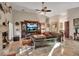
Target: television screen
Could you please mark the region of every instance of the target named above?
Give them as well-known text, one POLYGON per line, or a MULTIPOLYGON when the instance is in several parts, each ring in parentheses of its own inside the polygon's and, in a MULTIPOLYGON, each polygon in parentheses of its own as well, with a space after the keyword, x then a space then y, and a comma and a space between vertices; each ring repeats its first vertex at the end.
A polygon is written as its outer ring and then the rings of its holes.
POLYGON ((37 23, 27 23, 26 28, 27 32, 36 32, 38 30, 38 26, 37 23))

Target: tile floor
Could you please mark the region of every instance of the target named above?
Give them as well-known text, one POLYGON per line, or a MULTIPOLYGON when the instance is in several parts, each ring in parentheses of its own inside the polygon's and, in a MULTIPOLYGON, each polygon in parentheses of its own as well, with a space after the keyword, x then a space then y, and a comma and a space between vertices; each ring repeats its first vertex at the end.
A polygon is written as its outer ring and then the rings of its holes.
MULTIPOLYGON (((77 41, 66 39, 64 43, 63 41, 63 45, 58 47, 58 48, 55 49, 52 55, 53 56, 79 56, 79 41, 77 41), (63 53, 61 53, 62 49, 63 47, 63 53)), ((55 45, 53 44, 54 45, 43 47, 41 47, 33 50, 29 52, 28 51, 29 55, 27 55, 27 52, 25 52, 22 54, 20 55, 23 56, 48 56, 48 55, 52 49, 52 47, 55 45)))
POLYGON ((63 46, 61 46, 56 49, 55 50, 53 54, 53 56, 79 56, 79 41, 69 40, 67 39, 63 44, 63 46), (61 52, 62 50, 63 48, 63 53, 61 52))

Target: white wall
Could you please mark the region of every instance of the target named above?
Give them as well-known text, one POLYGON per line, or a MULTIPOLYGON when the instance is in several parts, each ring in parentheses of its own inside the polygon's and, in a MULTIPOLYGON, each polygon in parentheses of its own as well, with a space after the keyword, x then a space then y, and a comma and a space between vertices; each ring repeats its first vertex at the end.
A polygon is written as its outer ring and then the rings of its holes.
POLYGON ((73 37, 74 37, 74 28, 73 23, 73 19, 78 18, 79 18, 79 7, 75 8, 73 8, 68 10, 68 14, 66 15, 68 15, 69 25, 69 33, 70 31, 69 35, 73 37))
POLYGON ((65 28, 65 22, 68 21, 67 16, 67 12, 66 11, 62 13, 61 12, 59 19, 59 24, 60 22, 59 26, 59 30, 63 30, 64 32, 65 28), (62 27, 61 25, 62 22, 62 27))
POLYGON ((67 19, 67 11, 64 12, 60 13, 59 15, 55 15, 50 18, 51 31, 53 31, 60 32, 58 31, 63 30, 64 33, 65 27, 64 28, 65 24, 64 26, 65 21, 69 21, 67 19), (53 23, 57 22, 58 26, 57 25, 58 30, 57 30, 51 26, 54 26, 51 24, 55 24, 53 23))
POLYGON ((22 21, 27 20, 31 20, 35 21, 34 20, 39 21, 42 22, 40 21, 45 22, 45 16, 38 14, 34 12, 27 12, 23 11, 13 10, 13 19, 16 21, 22 21))
POLYGON ((53 15, 55 16, 50 17, 50 28, 52 32, 58 32, 59 24, 59 17, 61 16, 57 15, 53 15), (57 23, 55 24, 57 24, 57 28, 54 27, 53 24, 57 23))

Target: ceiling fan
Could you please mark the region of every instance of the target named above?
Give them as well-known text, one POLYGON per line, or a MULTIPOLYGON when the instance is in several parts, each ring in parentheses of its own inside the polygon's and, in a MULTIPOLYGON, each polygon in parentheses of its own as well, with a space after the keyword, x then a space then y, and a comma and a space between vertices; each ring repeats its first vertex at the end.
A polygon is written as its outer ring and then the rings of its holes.
POLYGON ((46 8, 48 7, 45 5, 45 2, 42 2, 42 9, 34 9, 37 11, 44 12, 44 13, 53 11, 46 8))

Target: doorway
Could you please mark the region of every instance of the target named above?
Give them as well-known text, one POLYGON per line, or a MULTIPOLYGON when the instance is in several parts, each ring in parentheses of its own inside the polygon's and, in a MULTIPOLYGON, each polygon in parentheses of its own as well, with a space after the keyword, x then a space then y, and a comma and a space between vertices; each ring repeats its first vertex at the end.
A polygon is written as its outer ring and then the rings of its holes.
POLYGON ((65 25, 65 37, 68 38, 69 38, 69 21, 66 21, 64 27, 65 25))

